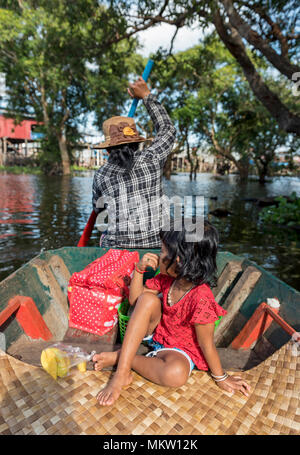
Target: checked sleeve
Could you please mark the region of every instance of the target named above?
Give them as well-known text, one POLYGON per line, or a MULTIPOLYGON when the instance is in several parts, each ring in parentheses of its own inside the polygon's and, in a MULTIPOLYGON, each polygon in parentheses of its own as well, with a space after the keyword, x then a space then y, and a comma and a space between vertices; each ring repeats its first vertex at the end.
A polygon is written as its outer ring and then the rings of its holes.
POLYGON ((102 204, 100 200, 98 203, 98 208, 97 206, 97 202, 100 198, 102 195, 101 191, 99 187, 100 187, 99 179, 101 179, 101 174, 97 171, 96 171, 94 176, 92 188, 92 201, 93 209, 97 215, 107 208, 107 204, 106 203, 102 204))
POLYGON ((163 166, 168 156, 172 151, 176 136, 176 130, 165 108, 159 102, 154 95, 150 94, 143 99, 144 104, 153 122, 156 131, 156 135, 152 143, 146 150, 144 156, 151 159, 157 159, 160 163, 161 166, 163 166))

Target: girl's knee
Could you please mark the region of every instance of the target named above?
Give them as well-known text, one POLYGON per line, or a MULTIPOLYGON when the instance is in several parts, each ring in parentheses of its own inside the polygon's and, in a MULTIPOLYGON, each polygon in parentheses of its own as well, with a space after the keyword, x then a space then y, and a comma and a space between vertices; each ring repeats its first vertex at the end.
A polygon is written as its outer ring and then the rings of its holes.
POLYGON ((187 382, 189 375, 188 371, 182 363, 183 362, 175 361, 174 362, 166 367, 163 373, 163 382, 165 386, 174 387, 181 387, 187 382))
POLYGON ((137 300, 136 305, 142 305, 144 309, 145 308, 149 307, 150 308, 157 307, 157 306, 161 307, 161 301, 158 296, 152 293, 148 292, 143 292, 145 293, 141 294, 137 300))

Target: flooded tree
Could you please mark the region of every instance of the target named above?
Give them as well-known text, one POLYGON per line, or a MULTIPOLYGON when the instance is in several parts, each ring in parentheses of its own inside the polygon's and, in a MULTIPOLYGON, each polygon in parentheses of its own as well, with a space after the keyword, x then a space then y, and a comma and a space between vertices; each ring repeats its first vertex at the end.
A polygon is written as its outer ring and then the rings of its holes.
POLYGON ((135 40, 128 38, 121 44, 119 35, 126 26, 123 17, 118 17, 113 10, 91 0, 78 0, 74 2, 63 0, 43 1, 26 0, 17 2, 0 1, 0 70, 5 74, 9 100, 8 109, 12 112, 17 121, 21 121, 24 114, 32 114, 40 124, 40 130, 43 134, 43 151, 40 161, 47 173, 56 168, 66 174, 70 174, 71 154, 70 148, 79 138, 78 125, 89 111, 95 110, 99 121, 102 115, 110 116, 113 111, 120 110, 127 97, 125 89, 129 72, 135 67, 135 61, 130 58, 135 48, 135 40))
MULTIPOLYGON (((153 80, 163 102, 168 108, 171 116, 177 128, 177 138, 186 154, 190 165, 190 179, 195 178, 199 156, 198 153, 200 145, 206 144, 207 151, 214 154, 219 162, 231 163, 237 170, 241 181, 247 180, 250 167, 250 160, 254 161, 257 171, 262 183, 269 174, 270 166, 279 147, 285 145, 289 149, 290 137, 285 131, 281 130, 278 124, 263 105, 257 102, 239 66, 214 32, 205 38, 201 44, 185 51, 174 54, 162 53, 156 58, 156 68, 153 76, 153 80)), ((256 63, 259 67, 263 75, 267 69, 264 61, 257 59, 256 63)))

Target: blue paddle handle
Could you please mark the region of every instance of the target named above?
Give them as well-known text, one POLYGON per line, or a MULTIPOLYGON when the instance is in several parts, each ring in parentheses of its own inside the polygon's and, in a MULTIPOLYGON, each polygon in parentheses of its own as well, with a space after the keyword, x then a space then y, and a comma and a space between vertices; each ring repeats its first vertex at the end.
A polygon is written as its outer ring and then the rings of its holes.
MULTIPOLYGON (((142 75, 142 79, 143 78, 146 83, 151 72, 154 62, 153 60, 149 59, 142 75)), ((131 107, 129 112, 128 117, 133 117, 135 113, 139 100, 140 99, 134 98, 132 102, 131 107)))

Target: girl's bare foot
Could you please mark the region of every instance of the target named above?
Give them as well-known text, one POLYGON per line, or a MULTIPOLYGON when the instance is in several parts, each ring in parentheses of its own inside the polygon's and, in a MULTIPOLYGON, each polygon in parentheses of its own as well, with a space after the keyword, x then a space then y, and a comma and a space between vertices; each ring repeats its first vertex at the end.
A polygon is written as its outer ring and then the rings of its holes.
POLYGON ((98 371, 102 370, 102 369, 107 367, 116 365, 118 361, 120 350, 116 351, 110 352, 103 352, 94 355, 92 361, 95 362, 94 369, 98 371))
POLYGON ((113 404, 118 399, 121 392, 122 388, 128 386, 132 381, 132 373, 130 372, 123 374, 117 372, 104 389, 100 391, 97 397, 99 404, 105 406, 109 406, 113 404))

